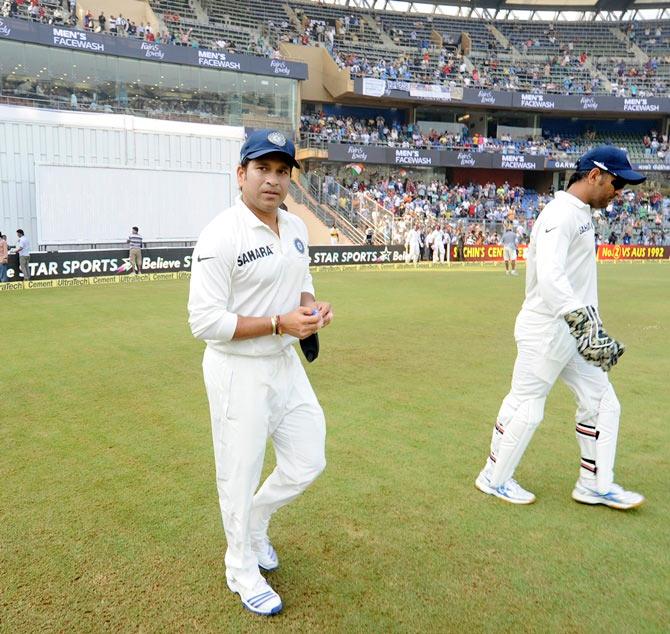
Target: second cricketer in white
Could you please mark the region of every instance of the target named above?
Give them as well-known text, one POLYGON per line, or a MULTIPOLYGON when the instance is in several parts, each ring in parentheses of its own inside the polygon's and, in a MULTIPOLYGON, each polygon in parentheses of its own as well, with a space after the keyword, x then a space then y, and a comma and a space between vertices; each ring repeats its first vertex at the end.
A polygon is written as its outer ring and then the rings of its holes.
POLYGON ((293 345, 329 323, 333 315, 328 302, 316 302, 309 266, 306 225, 296 216, 278 208, 287 194, 291 168, 295 163, 294 145, 279 132, 262 130, 253 132, 242 147, 238 177, 241 195, 232 207, 222 212, 202 231, 194 251, 189 301, 189 322, 194 336, 207 342, 202 365, 210 408, 219 501, 227 543, 225 559, 228 588, 239 594, 244 606, 257 614, 272 615, 283 609, 281 599, 260 574, 259 566, 267 572, 278 567, 278 557, 266 534, 271 516, 278 509, 295 498, 325 469, 325 417, 293 345), (276 456, 276 467, 258 490, 268 436, 272 439, 276 456))
POLYGON ((503 401, 494 427, 489 457, 476 482, 477 489, 515 504, 531 504, 536 496, 521 487, 512 477, 535 430, 543 419, 545 400, 556 380, 561 377, 577 400, 576 434, 581 453, 579 477, 572 494, 574 500, 587 504, 603 504, 620 510, 642 505, 643 496, 614 484, 614 466, 620 414, 620 405, 607 374, 623 352, 623 346, 604 332, 598 311, 597 278, 594 232, 590 208, 604 208, 627 183, 638 184, 645 178, 632 170, 625 153, 610 146, 593 149, 581 157, 566 192, 559 192, 540 214, 533 228, 527 254, 526 297, 517 319, 514 333, 518 350, 510 391, 503 401))

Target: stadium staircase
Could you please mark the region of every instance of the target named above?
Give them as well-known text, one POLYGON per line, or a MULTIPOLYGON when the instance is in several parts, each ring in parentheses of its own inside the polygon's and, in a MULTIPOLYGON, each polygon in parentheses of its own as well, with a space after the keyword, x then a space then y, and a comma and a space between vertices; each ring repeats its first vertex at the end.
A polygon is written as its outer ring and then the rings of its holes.
POLYGON ((300 20, 295 12, 291 6, 287 3, 283 3, 282 7, 286 13, 289 19, 289 22, 293 27, 296 33, 300 33, 302 29, 300 20))
POLYGON ((392 40, 384 30, 379 27, 375 22, 371 15, 363 15, 362 18, 368 25, 373 32, 378 36, 384 46, 392 50, 397 48, 392 40))
POLYGON ((633 56, 635 60, 641 64, 643 64, 647 62, 649 58, 635 43, 629 41, 624 32, 618 28, 610 28, 610 31, 617 40, 624 43, 628 47, 629 53, 633 56))
POLYGON ((499 30, 498 30, 494 25, 490 24, 486 26, 488 30, 498 43, 505 49, 514 52, 514 48, 511 44, 507 37, 499 30))
MULTIPOLYGON (((364 233, 353 224, 350 219, 337 209, 337 204, 334 208, 326 204, 319 203, 320 194, 315 187, 310 186, 309 181, 302 173, 300 176, 300 182, 292 181, 289 188, 289 192, 294 202, 299 205, 303 205, 328 228, 334 224, 339 231, 341 236, 345 237, 350 244, 363 244, 365 237, 364 233)), ((346 243, 343 239, 340 243, 346 243)))
POLYGON ((200 0, 190 0, 190 5, 194 12, 196 17, 197 22, 200 24, 209 25, 209 16, 199 1, 200 0))
MULTIPOLYGON (((290 194, 286 198, 285 202, 289 211, 302 219, 306 226, 308 231, 309 244, 315 246, 330 245, 330 226, 327 226, 307 205, 302 202, 298 202, 294 196, 290 194)), ((345 236, 341 234, 339 244, 351 244, 351 241, 345 236)))

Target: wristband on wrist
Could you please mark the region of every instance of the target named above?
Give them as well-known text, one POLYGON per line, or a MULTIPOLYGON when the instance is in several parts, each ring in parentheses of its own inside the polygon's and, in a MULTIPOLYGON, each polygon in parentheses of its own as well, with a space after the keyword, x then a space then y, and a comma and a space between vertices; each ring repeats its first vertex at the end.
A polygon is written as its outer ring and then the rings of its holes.
POLYGON ((271 316, 271 321, 272 335, 277 335, 277 319, 275 316, 271 316))
POLYGON ((283 336, 283 332, 281 328, 281 324, 280 315, 275 316, 276 322, 276 334, 281 336, 282 334, 283 336))

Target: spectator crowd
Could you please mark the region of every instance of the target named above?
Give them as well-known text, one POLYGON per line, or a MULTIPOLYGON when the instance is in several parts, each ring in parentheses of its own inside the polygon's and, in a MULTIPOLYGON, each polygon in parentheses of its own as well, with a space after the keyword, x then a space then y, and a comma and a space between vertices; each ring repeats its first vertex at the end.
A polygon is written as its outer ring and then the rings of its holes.
MULTIPOLYGON (((572 137, 549 131, 542 131, 541 135, 513 139, 509 132, 501 132, 496 138, 470 132, 468 126, 451 124, 449 128, 439 131, 433 128, 425 130, 421 124, 388 122, 381 116, 366 119, 342 115, 328 115, 323 112, 315 112, 310 114, 303 114, 300 119, 300 135, 302 143, 308 146, 321 145, 325 143, 341 143, 367 145, 377 145, 408 149, 440 149, 507 154, 523 153, 534 156, 543 156, 555 160, 568 160, 583 153, 598 144, 612 142, 607 138, 598 138, 594 130, 590 129, 578 136, 572 137)), ((629 150, 639 149, 647 157, 670 163, 670 157, 668 136, 660 133, 656 130, 651 130, 641 138, 631 135, 627 142, 629 150)))
MULTIPOLYGON (((344 188, 350 191, 354 211, 365 210, 365 220, 373 226, 379 240, 403 243, 410 228, 418 229, 426 235, 438 228, 454 239, 460 237, 465 245, 499 244, 504 225, 513 226, 520 243, 527 242, 535 219, 554 193, 540 194, 509 183, 449 183, 438 179, 420 180, 399 172, 389 176, 350 177, 343 180, 340 197, 344 188), (375 201, 371 209, 368 201, 375 201)), ((670 245, 670 198, 656 191, 630 189, 623 192, 607 208, 594 212, 594 225, 598 242, 652 245, 670 245)), ((324 190, 332 188, 334 177, 325 177, 324 190)), ((340 200, 340 211, 345 207, 340 200)))

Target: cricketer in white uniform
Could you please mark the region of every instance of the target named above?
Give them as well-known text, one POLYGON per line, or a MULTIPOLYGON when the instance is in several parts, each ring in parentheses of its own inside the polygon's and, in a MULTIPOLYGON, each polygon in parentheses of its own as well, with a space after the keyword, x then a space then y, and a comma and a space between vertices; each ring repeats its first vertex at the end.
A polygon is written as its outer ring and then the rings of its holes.
POLYGON ((408 249, 407 256, 407 263, 413 262, 414 264, 418 263, 420 256, 420 234, 418 225, 409 230, 406 238, 405 245, 408 249))
POLYGON ((431 242, 433 250, 433 263, 439 262, 444 263, 445 257, 444 232, 440 227, 436 227, 431 234, 431 242))
POLYGON ((214 218, 202 232, 194 249, 188 310, 190 327, 195 337, 207 341, 202 367, 210 408, 219 500, 227 543, 225 562, 228 587, 240 595, 244 607, 256 613, 269 616, 282 610, 282 600, 261 575, 259 567, 267 571, 278 568, 278 557, 267 536, 269 520, 275 511, 298 496, 325 468, 325 418, 293 345, 332 321, 331 304, 315 301, 309 262, 307 231, 301 219, 279 208, 287 194, 291 170, 296 165, 294 144, 278 131, 261 130, 251 133, 242 148, 237 173, 241 194, 234 205, 214 218), (272 437, 277 466, 257 491, 268 437, 272 437))
POLYGON ((587 504, 603 504, 620 510, 642 505, 643 497, 614 483, 614 467, 620 412, 620 405, 607 374, 623 353, 623 345, 606 334, 598 313, 597 277, 592 209, 604 208, 627 183, 639 184, 646 178, 633 170, 624 151, 604 145, 581 156, 565 192, 559 192, 540 214, 533 228, 527 253, 526 297, 516 321, 515 336, 518 351, 510 391, 503 401, 494 427, 489 457, 476 482, 477 489, 516 504, 528 504, 535 501, 535 496, 521 487, 512 477, 535 430, 543 419, 545 400, 556 380, 560 378, 567 384, 577 400, 576 434, 581 454, 579 478, 572 493, 573 500, 587 504))
POLYGON ((517 256, 517 237, 510 223, 501 237, 501 242, 503 246, 503 257, 505 264, 505 271, 507 275, 518 275, 515 267, 517 256), (511 263, 511 271, 510 268, 510 261, 511 263))

